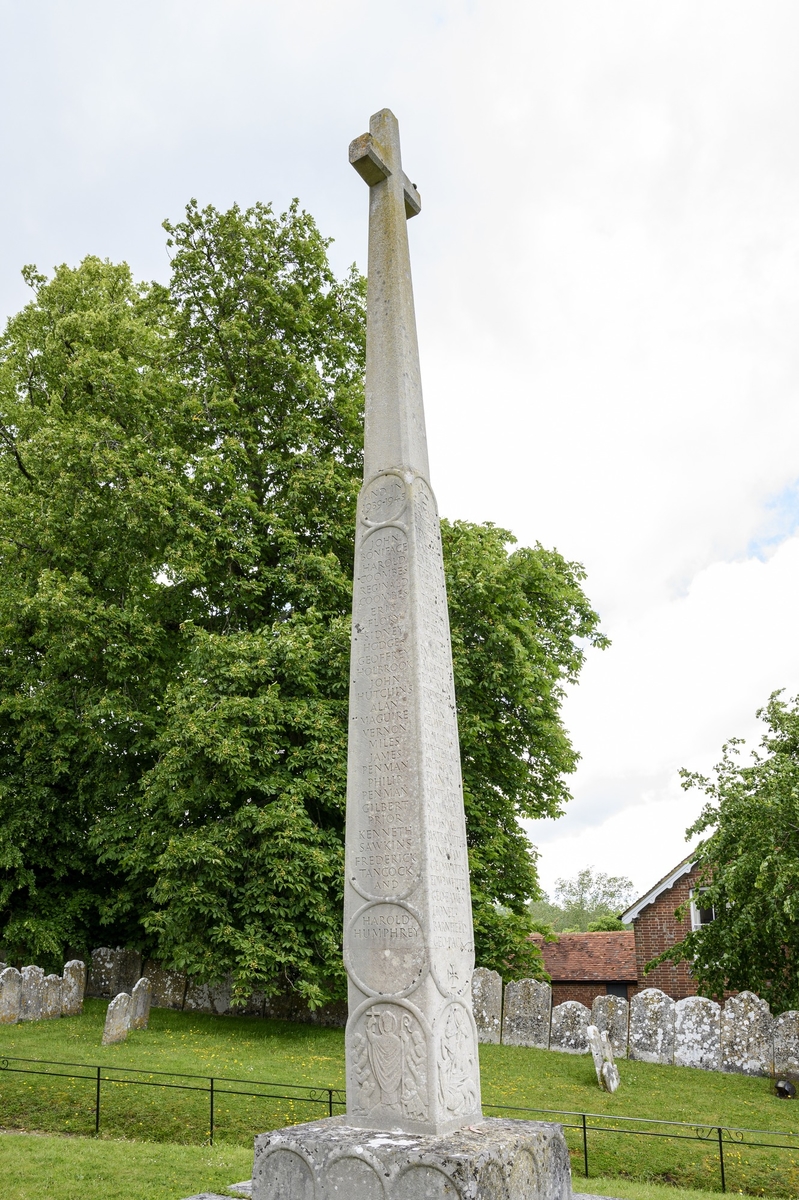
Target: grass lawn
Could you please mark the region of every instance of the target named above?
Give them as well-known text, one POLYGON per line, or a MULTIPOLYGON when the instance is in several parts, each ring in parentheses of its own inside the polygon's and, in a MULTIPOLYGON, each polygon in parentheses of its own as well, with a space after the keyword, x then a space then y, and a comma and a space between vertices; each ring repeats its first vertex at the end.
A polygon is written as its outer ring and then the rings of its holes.
MULTIPOLYGON (((100 1043, 106 1003, 88 1000, 82 1017, 0 1028, 0 1061, 3 1055, 97 1064, 104 1068, 134 1067, 146 1073, 157 1071, 189 1072, 205 1077, 195 1082, 207 1088, 208 1076, 343 1087, 343 1032, 281 1022, 152 1010, 149 1030, 131 1034, 126 1044, 102 1048, 100 1043)), ((484 1104, 553 1109, 752 1129, 797 1131, 799 1105, 772 1096, 770 1080, 621 1061, 621 1087, 613 1097, 598 1090, 590 1057, 501 1046, 482 1046, 481 1063, 484 1104)), ((81 1155, 80 1147, 94 1147, 93 1153, 127 1154, 130 1145, 152 1165, 154 1188, 172 1177, 157 1172, 158 1155, 165 1154, 164 1171, 178 1171, 201 1155, 249 1152, 255 1131, 326 1115, 326 1109, 298 1101, 228 1096, 215 1084, 215 1147, 208 1149, 209 1094, 159 1087, 139 1088, 104 1082, 101 1091, 101 1141, 72 1138, 39 1139, 43 1155, 45 1143, 77 1147, 57 1153, 81 1155)), ((583 1179, 581 1131, 566 1130, 573 1158, 575 1190, 617 1195, 626 1200, 659 1200, 657 1190, 643 1195, 640 1181, 717 1191, 720 1185, 717 1141, 680 1141, 589 1132, 589 1180, 583 1179)), ((0 1072, 0 1127, 89 1135, 94 1129, 95 1082, 0 1072)), ((778 1196, 799 1196, 799 1137, 794 1151, 763 1151, 725 1142, 727 1190, 778 1196)), ((109 1190, 82 1190, 81 1199, 113 1197, 109 1190)), ((210 1168, 204 1162, 200 1191, 211 1188, 210 1168)), ((182 1194, 176 1183, 169 1200, 198 1189, 192 1181, 182 1194)), ((160 1196, 168 1193, 141 1191, 141 1198, 160 1196)), ((234 1170, 227 1183, 248 1175, 234 1170)), ((0 1145, 5 1160, 11 1140, 0 1145)), ((142 1187, 150 1186, 144 1166, 142 1187)))

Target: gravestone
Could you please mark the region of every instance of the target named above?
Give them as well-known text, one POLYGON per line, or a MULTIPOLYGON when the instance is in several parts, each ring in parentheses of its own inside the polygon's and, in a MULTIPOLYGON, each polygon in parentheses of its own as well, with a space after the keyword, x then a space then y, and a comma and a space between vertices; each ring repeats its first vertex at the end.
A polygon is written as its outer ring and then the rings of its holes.
POLYGON ((611 995, 601 995, 594 998, 591 1013, 591 1022, 601 1032, 607 1032, 611 1047, 615 1058, 626 1058, 628 1046, 629 1005, 625 998, 611 995))
POLYGON ((502 979, 498 972, 482 968, 476 968, 472 978, 472 1002, 479 1042, 489 1044, 499 1044, 501 1039, 502 1007, 502 979))
POLYGON ((630 1059, 647 1062, 669 1064, 673 1062, 674 1044, 675 1001, 657 988, 649 988, 637 993, 633 998, 630 1005, 628 1055, 630 1059))
POLYGON ((586 1006, 576 1001, 566 1001, 552 1008, 549 1049, 570 1053, 583 1054, 589 1051, 587 1029, 591 1019, 591 1012, 586 1006))
POLYGON ((503 1015, 502 1043, 545 1049, 549 1047, 550 1028, 552 1005, 552 992, 549 985, 539 980, 526 979, 511 982, 505 987, 503 1015))
POLYGON ((50 974, 44 977, 42 985, 42 1019, 49 1019, 60 1018, 62 1007, 62 978, 55 974, 50 974))
POLYGON ((20 972, 12 967, 6 967, 0 974, 0 1025, 17 1023, 20 1015, 22 978, 20 972))
POLYGON ((152 1006, 178 1010, 182 1010, 187 989, 187 977, 181 973, 163 969, 153 961, 146 961, 144 969, 144 974, 151 982, 153 990, 152 1006))
POLYGON ((119 993, 110 1002, 107 1009, 102 1041, 102 1045, 108 1045, 118 1043, 126 1040, 130 1028, 131 1012, 131 996, 126 993, 119 993))
POLYGON ((674 1065, 685 1066, 718 1071, 721 1067, 721 1009, 717 1003, 706 997, 692 996, 677 1001, 675 1007, 674 1046, 674 1065))
POLYGON ((147 1030, 152 998, 152 985, 146 977, 141 977, 134 986, 131 995, 130 1018, 130 1028, 136 1030, 147 1030))
POLYGON ((596 1071, 598 1084, 604 1090, 613 1094, 618 1088, 620 1080, 619 1072, 614 1060, 612 1049, 607 1031, 600 1031, 597 1026, 590 1024, 587 1028, 587 1038, 596 1071))
POLYGON ((187 988, 183 1008, 187 1011, 194 1011, 222 1015, 230 1012, 231 986, 229 980, 215 985, 189 983, 187 988))
POLYGON ((66 1016, 72 1016, 82 1014, 84 993, 86 981, 86 968, 84 963, 79 960, 71 960, 64 965, 61 1000, 61 1015, 66 1016))
POLYGON ((754 1075, 770 1075, 773 1067, 773 1020, 768 1003, 750 992, 744 991, 726 1001, 721 1014, 721 1069, 726 1072, 754 1075))
POLYGON ((130 993, 141 974, 142 961, 141 956, 137 951, 119 947, 115 949, 103 947, 92 951, 87 988, 87 995, 103 998, 112 998, 120 992, 130 993))
POLYGON ((303 1200, 315 1196, 346 1196, 348 1200, 436 1200, 440 1197, 516 1200, 533 1195, 560 1200, 570 1196, 569 1156, 560 1127, 482 1118, 477 1037, 471 998, 474 951, 466 835, 449 625, 438 512, 430 483, 406 221, 421 210, 418 192, 402 168, 398 122, 386 108, 370 119, 370 131, 351 143, 349 160, 369 186, 369 250, 365 408, 364 481, 357 506, 351 655, 344 900, 344 962, 348 976, 349 1015, 345 1035, 347 1115, 261 1135, 256 1139, 253 1200, 303 1200))
POLYGON ((30 965, 22 968, 20 1010, 19 1017, 20 1021, 37 1021, 41 1019, 42 1015, 44 972, 39 966, 30 965))
POLYGON ((774 1071, 777 1078, 796 1081, 799 1077, 799 1012, 793 1010, 782 1013, 774 1020, 773 1033, 774 1059, 774 1071))

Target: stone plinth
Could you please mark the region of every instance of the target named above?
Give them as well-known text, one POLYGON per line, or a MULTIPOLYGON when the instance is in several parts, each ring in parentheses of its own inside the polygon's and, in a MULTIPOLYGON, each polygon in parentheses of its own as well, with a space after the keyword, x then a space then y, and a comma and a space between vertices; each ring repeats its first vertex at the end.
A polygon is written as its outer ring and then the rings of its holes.
POLYGON ((721 1016, 721 1067, 722 1071, 754 1075, 770 1075, 773 1065, 773 1020, 768 1003, 750 992, 745 991, 726 1001, 721 1016))
POLYGON ((64 965, 61 996, 61 1016, 68 1016, 79 1015, 82 1011, 83 1002, 86 979, 86 966, 81 960, 71 960, 64 965))
POLYGON ((347 1124, 347 1117, 337 1117, 262 1134, 256 1138, 252 1200, 388 1200, 571 1200, 571 1181, 568 1151, 561 1127, 545 1123, 497 1119, 481 1120, 472 1126, 444 1135, 422 1136, 391 1131, 366 1131, 347 1124))
POLYGON ((658 989, 650 988, 637 993, 632 1000, 630 1008, 629 1041, 628 1055, 630 1059, 654 1063, 669 1064, 673 1063, 674 1041, 675 1001, 658 989))
POLYGON ((37 1021, 41 1019, 42 1013, 44 973, 39 966, 29 965, 22 968, 21 992, 19 1018, 22 1021, 37 1021))
POLYGON ((591 1019, 591 1012, 586 1006, 576 1001, 567 1001, 554 1007, 552 1011, 549 1049, 570 1053, 583 1054, 589 1051, 587 1029, 591 1019))
POLYGON ((501 1038, 502 1002, 502 979, 498 972, 477 967, 472 978, 472 1002, 479 1043, 498 1044, 501 1038))
POLYGON ((152 998, 152 984, 145 976, 138 980, 131 993, 130 1024, 130 1029, 141 1030, 148 1028, 148 1024, 152 998))
POLYGON ((550 1024, 552 1004, 552 992, 548 984, 537 980, 527 979, 509 983, 505 990, 503 1020, 502 1043, 545 1049, 549 1047, 550 1024))
POLYGON ((130 1028, 131 1006, 131 996, 126 993, 119 993, 108 1005, 104 1029, 102 1037, 102 1045, 114 1044, 126 1040, 130 1028))
POLYGON ((42 1019, 51 1019, 60 1018, 62 1007, 62 978, 54 973, 44 977, 42 985, 42 1019))
POLYGON ((773 1028, 774 1060, 774 1071, 778 1078, 795 1080, 799 1079, 799 1012, 791 1010, 783 1013, 775 1019, 773 1028))
POLYGON ((721 1061, 720 1022, 720 1005, 706 997, 692 996, 677 1001, 675 1008, 674 1065, 720 1071, 721 1061))
POLYGON ((628 1046, 629 1002, 622 997, 611 995, 596 996, 592 1004, 591 1023, 602 1032, 606 1032, 615 1058, 626 1058, 628 1046))
POLYGON ((6 967, 0 974, 0 1024, 13 1024, 18 1022, 20 1014, 22 979, 20 972, 12 967, 6 967))

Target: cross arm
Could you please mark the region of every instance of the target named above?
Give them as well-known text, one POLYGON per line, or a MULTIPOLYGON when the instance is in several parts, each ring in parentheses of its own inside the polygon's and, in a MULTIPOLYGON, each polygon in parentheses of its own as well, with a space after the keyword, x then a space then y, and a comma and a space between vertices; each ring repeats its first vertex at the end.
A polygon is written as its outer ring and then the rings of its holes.
MULTIPOLYGON (((365 133, 351 142, 349 148, 349 160, 351 164, 369 186, 371 187, 389 178, 392 173, 386 162, 386 154, 370 133, 365 133)), ((421 211, 421 199, 418 190, 403 171, 402 177, 405 214, 408 220, 421 211)))

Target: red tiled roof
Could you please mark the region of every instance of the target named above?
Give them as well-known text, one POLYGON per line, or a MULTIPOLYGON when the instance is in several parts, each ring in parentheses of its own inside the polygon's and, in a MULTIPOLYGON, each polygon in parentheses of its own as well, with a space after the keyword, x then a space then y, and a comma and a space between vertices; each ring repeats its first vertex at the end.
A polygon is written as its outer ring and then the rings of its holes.
POLYGON ((542 943, 541 935, 532 935, 542 950, 546 969, 554 982, 602 981, 607 982, 635 982, 637 978, 634 933, 630 931, 579 933, 561 933, 557 943, 542 943))

